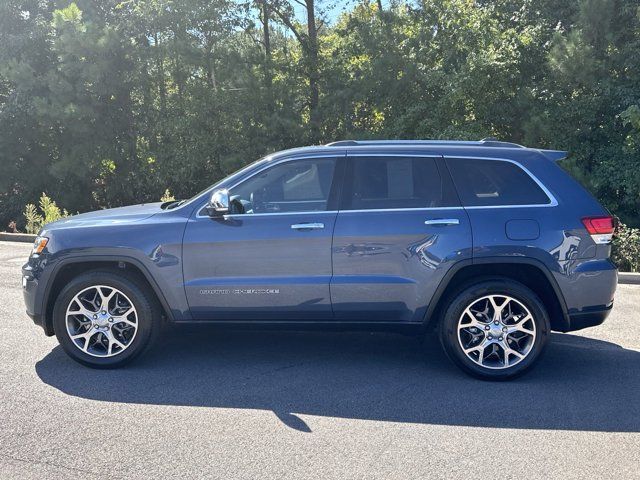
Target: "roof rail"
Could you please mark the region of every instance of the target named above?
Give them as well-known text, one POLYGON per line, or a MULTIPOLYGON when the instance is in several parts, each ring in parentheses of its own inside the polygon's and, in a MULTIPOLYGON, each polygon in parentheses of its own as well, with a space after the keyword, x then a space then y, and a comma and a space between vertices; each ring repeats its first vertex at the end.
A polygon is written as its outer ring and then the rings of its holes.
POLYGON ((355 146, 365 146, 374 145, 379 146, 390 145, 431 145, 470 146, 484 146, 495 147, 518 148, 526 148, 523 146, 515 143, 499 141, 491 136, 478 141, 444 140, 346 140, 336 141, 326 144, 326 146, 336 147, 355 146))

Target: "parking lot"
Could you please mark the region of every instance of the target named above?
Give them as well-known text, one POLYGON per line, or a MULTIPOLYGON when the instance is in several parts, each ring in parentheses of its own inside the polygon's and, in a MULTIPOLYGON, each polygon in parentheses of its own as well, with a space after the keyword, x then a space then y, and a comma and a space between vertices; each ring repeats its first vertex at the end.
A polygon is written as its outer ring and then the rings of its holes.
POLYGON ((572 334, 555 334, 545 356, 533 372, 511 383, 488 383, 466 377, 445 359, 436 340, 383 333, 227 332, 209 328, 172 330, 148 355, 124 370, 98 371, 85 368, 68 359, 54 338, 46 338, 24 313, 20 283, 20 268, 31 246, 0 242, 0 478, 244 478, 248 479, 293 478, 403 478, 640 478, 640 285, 620 285, 614 310, 604 325, 572 334))

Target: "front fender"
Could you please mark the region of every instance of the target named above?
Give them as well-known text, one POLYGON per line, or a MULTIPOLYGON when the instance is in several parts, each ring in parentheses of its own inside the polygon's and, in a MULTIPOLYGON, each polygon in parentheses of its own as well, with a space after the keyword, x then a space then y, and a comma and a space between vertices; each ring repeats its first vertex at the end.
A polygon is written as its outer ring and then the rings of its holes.
POLYGON ((57 277, 68 268, 86 263, 88 268, 95 268, 103 264, 129 266, 142 274, 159 299, 170 320, 175 321, 191 320, 183 283, 182 260, 182 242, 186 220, 182 215, 160 214, 143 221, 125 225, 121 224, 99 224, 88 227, 71 227, 49 231, 45 228, 41 234, 50 238, 45 254, 40 259, 30 259, 29 264, 39 264, 35 272, 38 288, 34 294, 33 315, 44 317, 48 316, 57 277))

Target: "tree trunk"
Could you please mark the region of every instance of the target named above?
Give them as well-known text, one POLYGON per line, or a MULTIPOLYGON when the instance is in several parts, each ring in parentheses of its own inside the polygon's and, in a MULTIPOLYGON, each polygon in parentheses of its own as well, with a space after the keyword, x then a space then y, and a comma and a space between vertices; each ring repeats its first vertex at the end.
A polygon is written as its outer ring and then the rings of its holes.
POLYGON ((207 46, 207 52, 206 63, 207 73, 206 71, 207 80, 214 92, 217 92, 217 83, 215 71, 213 64, 213 58, 212 60, 213 50, 213 41, 211 44, 207 46))
MULTIPOLYGON (((174 63, 173 76, 176 88, 181 105, 181 107, 183 103, 184 85, 184 78, 181 61, 179 50, 179 41, 178 37, 182 35, 175 29, 173 37, 173 51, 174 63)), ((182 38, 179 40, 182 41, 182 38)))
POLYGON ((166 112, 166 100, 167 94, 166 90, 164 66, 163 55, 160 49, 158 35, 156 32, 154 35, 154 43, 156 51, 156 60, 159 80, 158 81, 158 86, 160 98, 160 104, 161 116, 165 117, 164 116, 166 112))
POLYGON ((271 95, 272 79, 272 56, 270 38, 270 27, 269 29, 270 12, 267 0, 262 0, 262 11, 263 33, 263 41, 265 49, 264 78, 265 87, 270 98, 271 95))
POLYGON ((306 0, 308 37, 308 50, 307 54, 309 83, 309 91, 310 135, 310 139, 313 144, 320 140, 320 121, 318 113, 319 97, 319 92, 318 45, 318 38, 315 14, 315 9, 314 0, 306 0))

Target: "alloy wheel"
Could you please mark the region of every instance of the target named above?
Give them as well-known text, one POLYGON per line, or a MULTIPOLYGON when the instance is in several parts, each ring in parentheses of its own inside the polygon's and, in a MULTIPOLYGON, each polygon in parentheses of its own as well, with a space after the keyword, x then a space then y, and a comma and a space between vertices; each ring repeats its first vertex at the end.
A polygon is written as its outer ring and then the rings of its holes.
POLYGON ((458 323, 457 335, 460 346, 467 357, 475 363, 485 368, 494 369, 504 369, 509 368, 523 361, 532 350, 536 336, 536 327, 534 319, 530 311, 524 304, 512 297, 505 295, 488 295, 475 300, 469 304, 460 317, 458 323))
POLYGON ((75 295, 68 305, 66 312, 66 326, 67 332, 74 345, 83 352, 94 357, 112 357, 120 354, 132 344, 138 329, 138 315, 135 307, 129 298, 121 291, 113 287, 104 285, 95 285, 84 289, 75 295))

